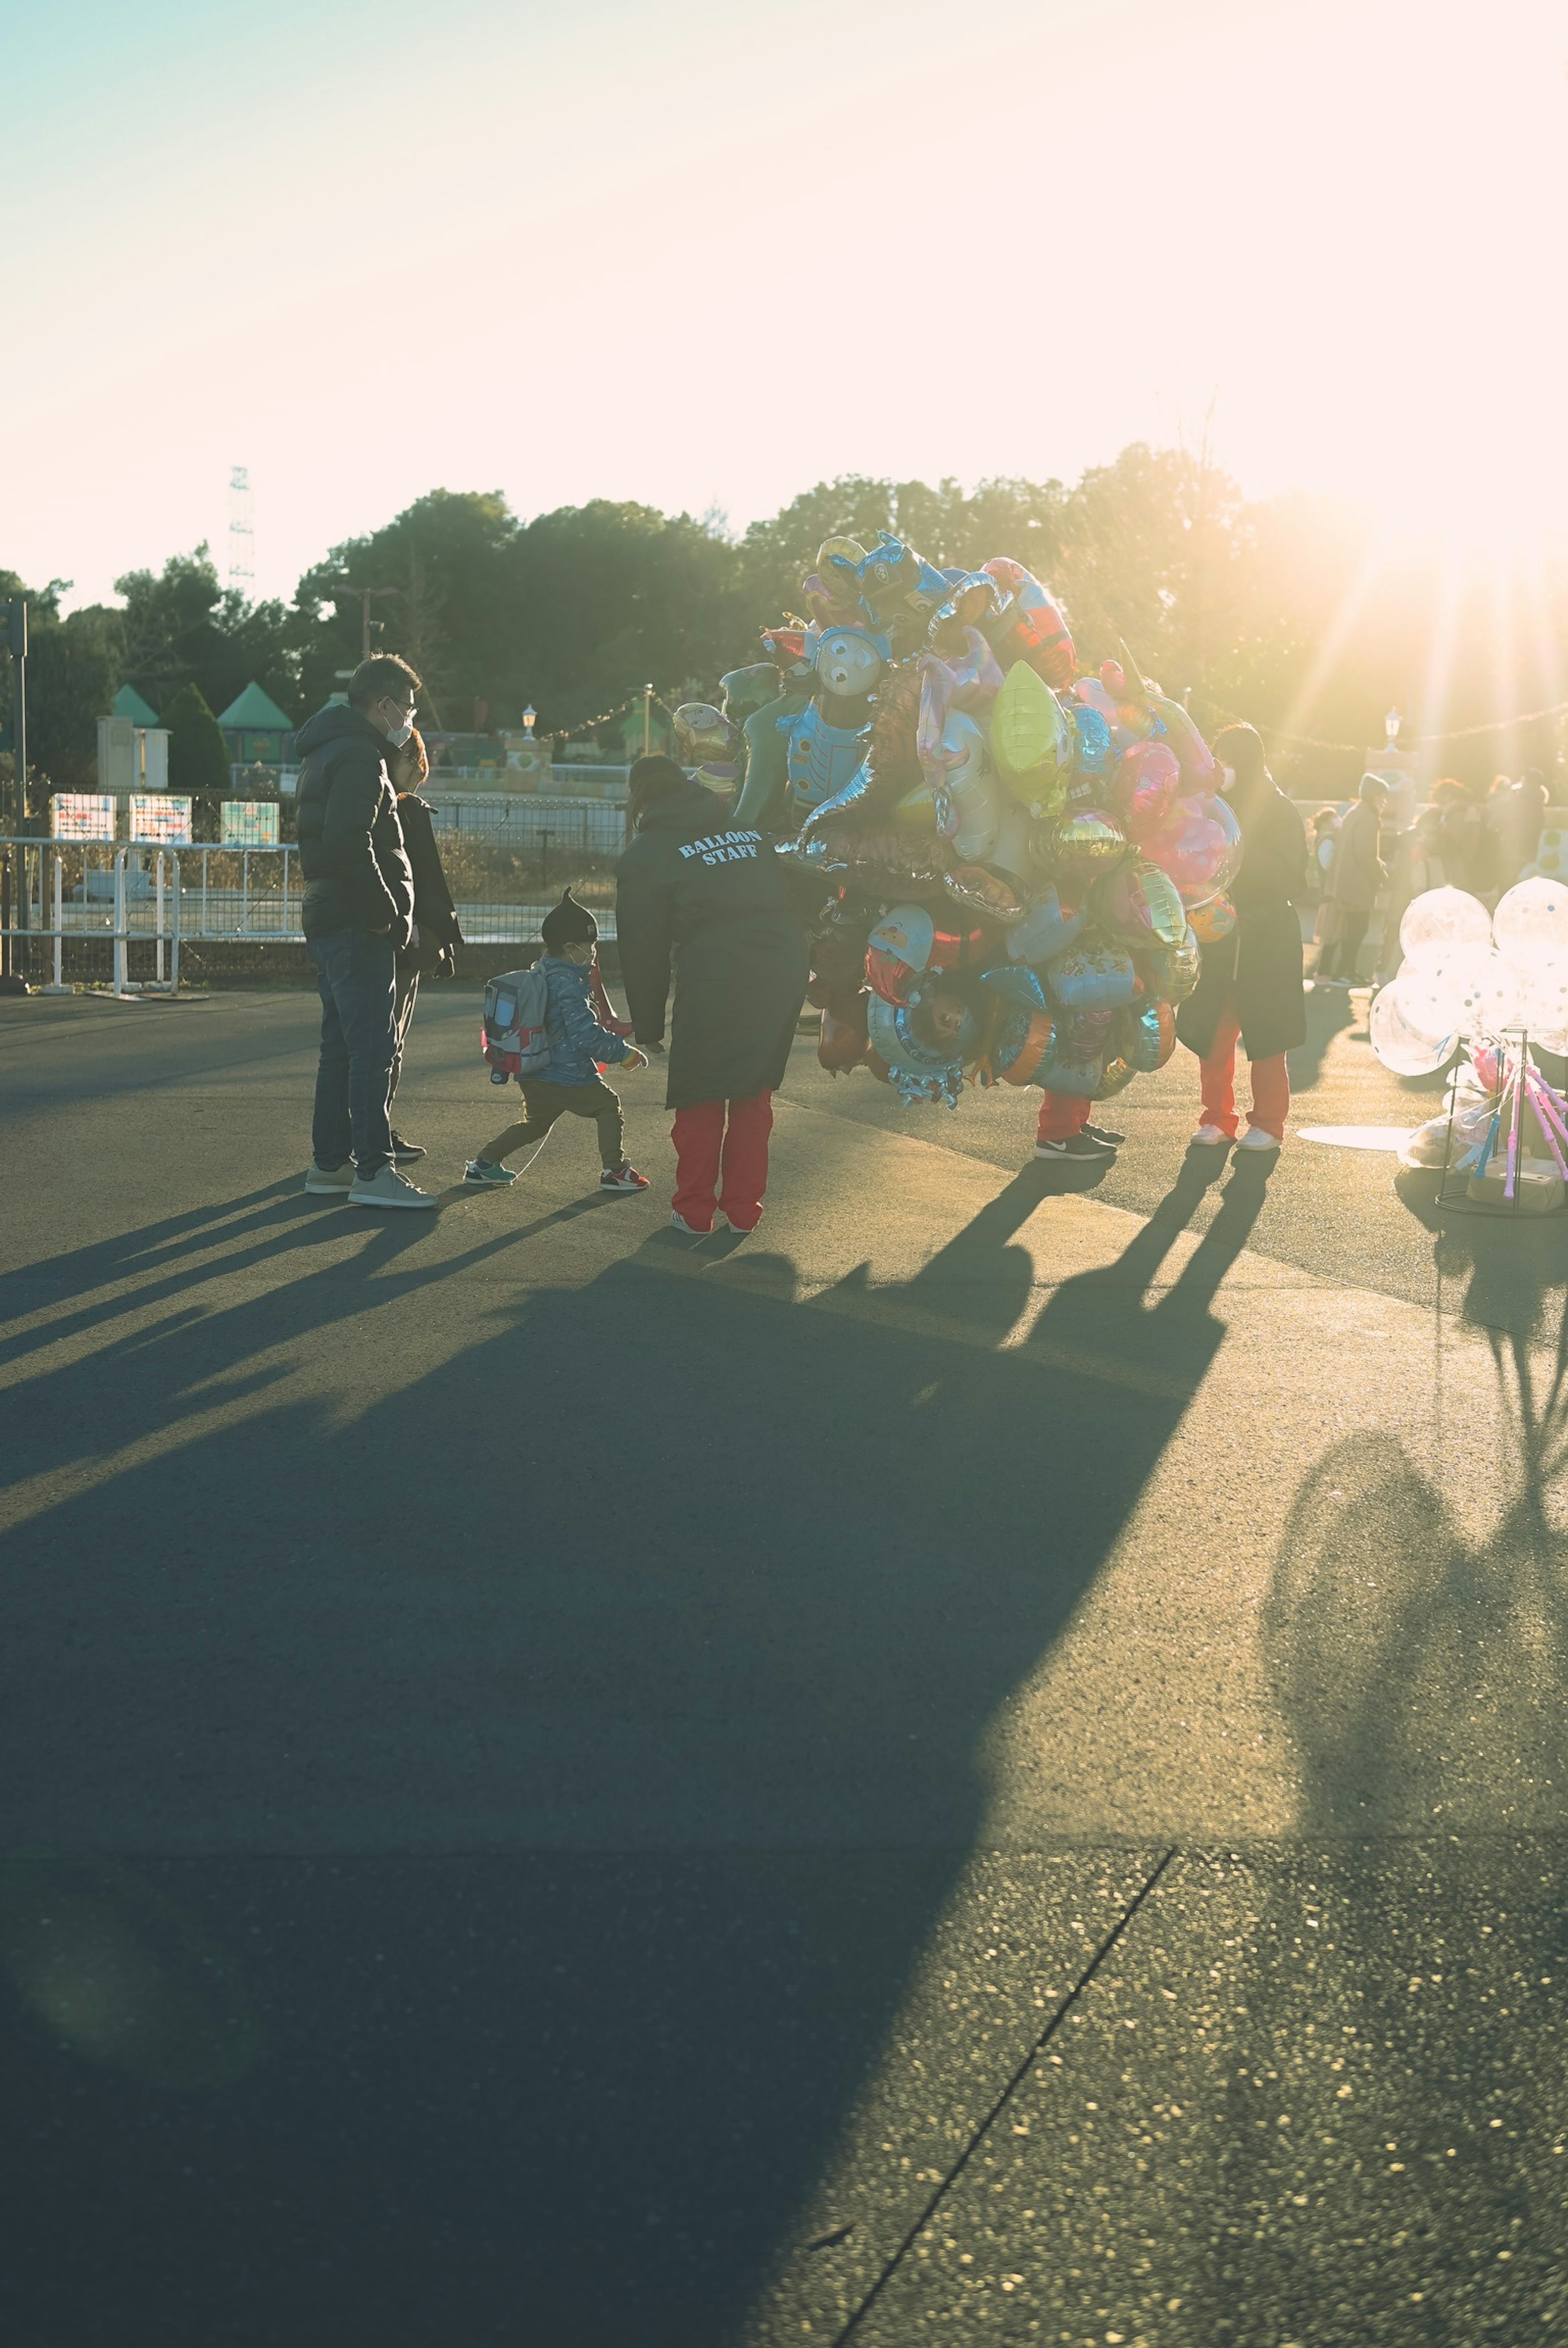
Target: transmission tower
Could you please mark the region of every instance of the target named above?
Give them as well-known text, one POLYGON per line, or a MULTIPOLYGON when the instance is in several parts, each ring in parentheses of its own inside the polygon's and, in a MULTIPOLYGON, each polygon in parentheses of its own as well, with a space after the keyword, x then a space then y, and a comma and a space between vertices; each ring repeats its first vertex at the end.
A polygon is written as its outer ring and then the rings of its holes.
POLYGON ((227 584, 231 590, 238 590, 249 602, 254 599, 253 515, 253 496, 247 467, 236 464, 230 470, 227 584))

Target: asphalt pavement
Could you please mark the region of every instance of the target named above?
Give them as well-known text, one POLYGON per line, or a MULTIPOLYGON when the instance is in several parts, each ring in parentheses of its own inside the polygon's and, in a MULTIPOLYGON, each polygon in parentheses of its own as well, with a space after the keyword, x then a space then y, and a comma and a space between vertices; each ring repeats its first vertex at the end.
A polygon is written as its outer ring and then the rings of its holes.
MULTIPOLYGON (((432 987, 420 1005, 398 1109, 440 1211, 386 1219, 304 1196, 315 1007, 306 992, 0 1003, 1 2044, 5 2051, 4 2333, 30 2348, 512 2342, 549 2348, 783 2348, 783 2343, 1044 2342, 1275 2348, 1568 2337, 1564 1921, 1568 1218, 1520 1226, 1446 1210, 1387 1154, 1292 1141, 1277 1164, 1189 1154, 1194 1071, 1185 1055, 1115 1103, 1130 1143, 1109 1171, 1037 1166, 1028 1093, 906 1111, 865 1076, 830 1080, 803 1037, 779 1103, 769 1213, 756 1235, 690 1241, 667 1227, 670 1157, 657 1069, 621 1083, 645 1197, 598 1195, 591 1128, 558 1129, 509 1191, 465 1192, 462 1161, 505 1117, 477 1055, 478 997, 432 987)), ((1319 996, 1293 1072, 1302 1125, 1411 1125, 1439 1101, 1372 1063, 1357 998, 1319 996)))

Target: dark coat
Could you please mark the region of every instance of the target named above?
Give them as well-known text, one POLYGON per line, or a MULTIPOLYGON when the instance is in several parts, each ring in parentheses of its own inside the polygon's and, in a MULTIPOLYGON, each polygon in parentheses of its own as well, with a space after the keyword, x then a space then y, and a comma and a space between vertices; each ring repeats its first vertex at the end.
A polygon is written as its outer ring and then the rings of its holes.
POLYGON ((303 925, 306 938, 352 927, 390 936, 396 950, 408 947, 413 925, 414 882, 387 763, 387 742, 366 716, 342 704, 329 704, 301 728, 297 746, 304 755, 296 802, 296 828, 304 880, 303 925))
POLYGON ((431 819, 431 804, 411 790, 397 795, 397 811, 413 880, 414 896, 413 911, 418 938, 400 960, 426 973, 454 974, 456 949, 464 943, 453 901, 445 876, 431 819))
POLYGON ((1180 1040, 1202 1057, 1211 1050, 1226 1004, 1233 1004, 1249 1059, 1267 1058, 1302 1044, 1305 1038, 1302 937, 1296 904, 1304 885, 1306 853, 1305 829, 1298 810, 1271 784, 1248 805, 1235 807, 1243 833, 1243 861, 1230 894, 1239 918, 1233 934, 1202 952, 1202 973, 1196 991, 1177 1009, 1177 1031, 1180 1040))
POLYGON ((784 1076, 810 972, 804 929, 793 908, 789 880, 765 833, 732 827, 710 793, 692 784, 649 808, 618 866, 617 935, 622 973, 635 1039, 649 1045, 662 1041, 673 971, 666 1106, 676 1109, 716 1099, 738 1099, 778 1087, 784 1076))

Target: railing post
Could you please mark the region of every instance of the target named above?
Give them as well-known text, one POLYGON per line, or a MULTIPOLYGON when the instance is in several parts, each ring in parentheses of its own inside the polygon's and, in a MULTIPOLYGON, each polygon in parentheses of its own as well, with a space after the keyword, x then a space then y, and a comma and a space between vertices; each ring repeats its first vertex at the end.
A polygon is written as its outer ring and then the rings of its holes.
POLYGON ((66 983, 66 861, 57 847, 51 860, 54 865, 54 985, 48 991, 53 996, 71 993, 66 983))
POLYGON ((165 852, 160 847, 157 852, 155 870, 155 963, 156 983, 161 989, 165 982, 164 905, 165 852))
POLYGON ((127 935, 126 849, 120 848, 116 850, 113 861, 114 890, 113 905, 113 976, 112 992, 117 998, 127 993, 128 942, 127 935))
POLYGON ((180 955, 181 889, 180 859, 177 852, 171 852, 172 881, 172 906, 170 944, 170 991, 178 997, 180 981, 179 967, 180 955))

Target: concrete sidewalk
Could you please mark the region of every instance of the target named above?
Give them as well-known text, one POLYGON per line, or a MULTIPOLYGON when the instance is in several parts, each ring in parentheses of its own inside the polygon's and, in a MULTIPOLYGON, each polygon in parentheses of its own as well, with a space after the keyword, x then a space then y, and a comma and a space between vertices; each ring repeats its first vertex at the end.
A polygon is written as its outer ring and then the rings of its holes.
MULTIPOLYGON (((498 1112, 476 1054, 477 1001, 434 990, 421 1006, 398 1120, 428 1143, 439 1217, 379 1220, 302 1196, 315 1007, 305 995, 2 1007, 6 1637, 0 1650, 0 1769, 15 1858, 0 1872, 0 1958, 13 1984, 11 2163, 28 2245, 0 2288, 19 2337, 103 2339, 106 2307, 148 2306, 168 2341, 530 2340, 564 2343, 1037 2339, 1299 2343, 1545 2337, 1566 2312, 1554 1984, 1563 1976, 1563 1232, 1443 1217, 1382 1158, 1294 1146, 1277 1168, 1189 1162, 1191 1101, 1179 1064, 1121 1098, 1131 1143, 1111 1175, 1076 1191, 1027 1159, 1030 1096, 908 1114, 864 1076, 832 1085, 802 1045, 779 1107, 768 1220, 746 1243, 672 1233, 657 1072, 624 1081, 646 1199, 600 1198, 589 1136, 559 1132, 509 1193, 453 1187, 498 1112)), ((1318 998, 1295 1076, 1305 1121, 1414 1124, 1435 1102, 1374 1069, 1344 998, 1318 998)))

